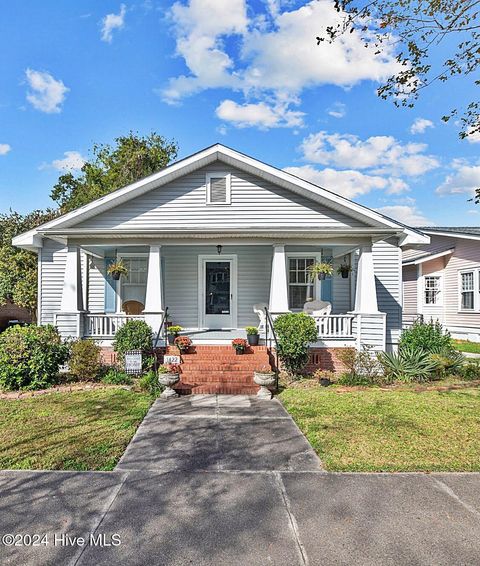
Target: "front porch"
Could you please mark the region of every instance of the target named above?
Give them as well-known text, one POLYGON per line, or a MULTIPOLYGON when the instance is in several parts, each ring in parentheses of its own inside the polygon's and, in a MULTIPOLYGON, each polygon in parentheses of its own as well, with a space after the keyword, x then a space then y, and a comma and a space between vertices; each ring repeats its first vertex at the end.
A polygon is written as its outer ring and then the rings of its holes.
POLYGON ((331 314, 311 313, 318 329, 318 341, 312 348, 359 347, 366 343, 378 351, 386 348, 386 315, 378 310, 371 238, 359 242, 326 240, 320 243, 270 244, 262 242, 219 245, 190 243, 140 246, 132 243, 116 249, 90 243, 69 244, 66 253, 61 308, 53 314, 53 321, 64 337, 79 337, 96 339, 104 346, 110 346, 117 330, 129 320, 145 320, 156 335, 167 306, 169 323, 182 326, 182 334, 188 335, 195 344, 229 344, 233 338, 246 337, 245 326, 260 326, 260 344, 266 343, 261 314, 266 306, 273 317, 286 312, 300 312, 309 301, 322 301, 330 306, 331 314), (319 261, 332 263, 335 273, 321 281, 317 279, 312 282, 308 275, 308 266, 319 261), (107 273, 108 264, 121 258, 128 267, 128 275, 115 282, 107 273), (340 264, 346 264, 354 269, 348 277, 341 277, 337 270, 340 264), (139 314, 127 314, 125 305, 138 304, 139 314))

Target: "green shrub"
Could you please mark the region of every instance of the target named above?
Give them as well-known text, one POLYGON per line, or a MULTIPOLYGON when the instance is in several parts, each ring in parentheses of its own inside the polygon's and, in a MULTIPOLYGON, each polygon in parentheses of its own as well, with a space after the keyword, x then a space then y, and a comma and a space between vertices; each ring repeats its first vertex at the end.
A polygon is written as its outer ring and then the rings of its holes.
POLYGON ((383 369, 386 380, 391 382, 398 381, 407 383, 428 381, 434 377, 439 363, 431 357, 428 353, 421 349, 415 348, 411 346, 404 346, 396 352, 390 353, 382 353, 378 354, 378 359, 383 369))
POLYGON ((76 378, 80 380, 93 380, 98 379, 101 369, 101 348, 94 340, 80 340, 82 339, 72 342, 70 351, 69 368, 70 373, 76 378))
POLYGON ((440 346, 432 349, 430 353, 430 359, 436 363, 436 374, 439 379, 450 375, 454 375, 460 373, 465 361, 465 358, 461 352, 449 347, 440 346))
POLYGON ((458 372, 458 374, 462 379, 467 380, 480 380, 480 365, 479 361, 468 360, 470 361, 464 363, 458 372))
POLYGON ((415 321, 411 327, 403 331, 399 343, 399 348, 409 347, 413 349, 420 349, 427 353, 437 353, 439 348, 444 351, 447 349, 453 350, 453 343, 448 331, 443 329, 442 325, 437 321, 431 321, 427 323, 420 321, 415 321))
POLYGON ((363 345, 362 350, 358 351, 353 348, 345 348, 338 353, 338 358, 345 367, 346 371, 342 374, 340 383, 344 385, 366 385, 375 383, 381 380, 381 367, 371 347, 363 345))
MULTIPOLYGON (((122 327, 117 330, 113 344, 114 349, 119 355, 119 360, 123 365, 125 352, 133 350, 139 350, 145 353, 152 351, 152 329, 145 321, 139 320, 129 320, 122 327)), ((148 356, 143 356, 143 369, 150 369, 152 362, 152 358, 148 356)))
POLYGON ((133 381, 132 377, 124 372, 112 367, 105 374, 101 379, 103 383, 111 385, 132 385, 133 381))
POLYGON ((164 388, 158 381, 158 374, 152 370, 147 372, 144 376, 140 378, 139 383, 140 388, 144 391, 150 394, 151 396, 156 398, 160 395, 164 388))
POLYGON ((245 330, 247 334, 248 335, 254 335, 252 336, 258 335, 258 328, 254 326, 248 326, 244 328, 246 329, 245 330))
POLYGON ((318 337, 318 331, 315 322, 313 318, 304 313, 288 313, 279 316, 274 322, 274 326, 278 341, 278 354, 284 368, 289 374, 299 374, 308 362, 308 352, 309 344, 316 341, 318 337))
POLYGON ((59 366, 67 362, 69 351, 69 346, 63 342, 56 328, 50 325, 46 326, 39 326, 32 325, 24 327, 15 326, 8 329, 0 335, 0 389, 16 390, 21 389, 36 389, 48 387, 54 384, 58 376, 59 366))

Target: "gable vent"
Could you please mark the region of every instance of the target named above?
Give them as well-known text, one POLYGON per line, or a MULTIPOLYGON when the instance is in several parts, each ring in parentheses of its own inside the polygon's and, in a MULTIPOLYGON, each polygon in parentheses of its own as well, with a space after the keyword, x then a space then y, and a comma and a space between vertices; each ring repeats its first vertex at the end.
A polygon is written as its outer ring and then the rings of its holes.
POLYGON ((207 204, 230 204, 230 174, 217 174, 211 174, 207 176, 207 204))
POLYGON ((213 203, 226 203, 226 192, 227 188, 226 184, 226 180, 225 176, 220 178, 210 178, 210 201, 213 203))

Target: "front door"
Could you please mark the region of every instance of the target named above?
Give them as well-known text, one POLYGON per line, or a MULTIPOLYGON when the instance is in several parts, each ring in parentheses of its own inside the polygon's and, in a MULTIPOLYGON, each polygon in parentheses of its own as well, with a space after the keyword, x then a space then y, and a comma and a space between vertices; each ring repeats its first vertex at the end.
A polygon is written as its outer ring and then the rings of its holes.
POLYGON ((203 289, 201 301, 202 301, 202 326, 211 329, 225 329, 234 327, 234 314, 235 308, 234 299, 234 262, 232 258, 225 258, 205 259, 202 260, 202 285, 203 289))

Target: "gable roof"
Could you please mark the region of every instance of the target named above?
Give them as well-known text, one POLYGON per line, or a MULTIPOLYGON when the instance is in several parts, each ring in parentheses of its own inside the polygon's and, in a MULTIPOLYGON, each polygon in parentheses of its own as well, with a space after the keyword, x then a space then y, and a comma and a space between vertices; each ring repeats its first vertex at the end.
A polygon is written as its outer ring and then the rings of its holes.
POLYGON ((480 239, 480 228, 471 226, 463 227, 450 227, 423 227, 418 229, 423 232, 429 234, 434 234, 438 235, 451 236, 461 237, 470 239, 480 239))
POLYGON ((69 233, 73 227, 82 222, 159 187, 218 160, 226 164, 257 176, 272 183, 362 221, 371 227, 388 231, 401 237, 401 244, 427 243, 430 239, 420 231, 407 226, 366 207, 312 183, 220 144, 215 144, 170 165, 158 172, 117 190, 75 210, 14 238, 13 243, 21 247, 32 248, 41 246, 42 235, 69 233))

